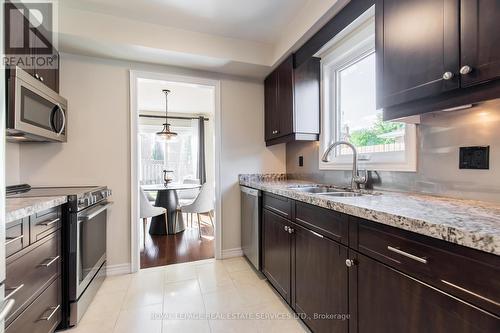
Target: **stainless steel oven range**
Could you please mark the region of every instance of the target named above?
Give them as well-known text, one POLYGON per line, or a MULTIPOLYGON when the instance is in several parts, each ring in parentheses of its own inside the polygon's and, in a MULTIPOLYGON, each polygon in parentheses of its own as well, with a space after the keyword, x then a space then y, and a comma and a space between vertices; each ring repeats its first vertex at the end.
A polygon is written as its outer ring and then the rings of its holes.
POLYGON ((68 256, 67 279, 68 302, 67 327, 75 326, 83 315, 104 280, 106 273, 106 238, 107 210, 112 203, 107 199, 112 193, 105 187, 100 187, 79 196, 68 196, 67 220, 68 224, 66 250, 68 256))
POLYGON ((63 302, 62 307, 63 319, 59 328, 63 329, 76 325, 83 315, 104 280, 106 272, 106 237, 107 211, 112 203, 107 199, 111 194, 111 190, 104 186, 64 187, 31 187, 27 185, 19 185, 9 192, 8 197, 67 196, 68 200, 63 209, 62 240, 62 250, 63 258, 62 263, 63 281, 62 292, 63 302))

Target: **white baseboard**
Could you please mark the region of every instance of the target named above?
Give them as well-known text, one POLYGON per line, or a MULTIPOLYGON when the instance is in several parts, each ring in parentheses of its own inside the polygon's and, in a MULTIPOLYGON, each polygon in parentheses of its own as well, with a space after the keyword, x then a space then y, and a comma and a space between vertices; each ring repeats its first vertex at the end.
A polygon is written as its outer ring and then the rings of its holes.
POLYGON ((124 263, 126 264, 110 265, 112 266, 108 265, 106 267, 106 275, 108 276, 117 275, 128 274, 131 272, 131 268, 130 263, 124 263))
POLYGON ((235 248, 231 249, 228 249, 222 250, 222 259, 232 258, 235 257, 239 257, 243 256, 243 252, 241 248, 235 248))

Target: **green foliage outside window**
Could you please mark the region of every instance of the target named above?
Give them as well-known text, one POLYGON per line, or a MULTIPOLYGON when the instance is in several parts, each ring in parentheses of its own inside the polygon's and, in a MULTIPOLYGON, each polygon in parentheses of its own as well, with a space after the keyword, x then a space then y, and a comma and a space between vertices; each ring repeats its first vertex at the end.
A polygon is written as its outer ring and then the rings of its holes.
POLYGON ((378 113, 377 119, 373 126, 369 128, 358 130, 353 131, 350 135, 350 142, 356 146, 359 147, 386 144, 391 144, 396 142, 396 138, 386 138, 380 137, 380 135, 397 131, 404 128, 404 124, 400 123, 390 122, 384 122, 382 119, 382 115, 378 113))

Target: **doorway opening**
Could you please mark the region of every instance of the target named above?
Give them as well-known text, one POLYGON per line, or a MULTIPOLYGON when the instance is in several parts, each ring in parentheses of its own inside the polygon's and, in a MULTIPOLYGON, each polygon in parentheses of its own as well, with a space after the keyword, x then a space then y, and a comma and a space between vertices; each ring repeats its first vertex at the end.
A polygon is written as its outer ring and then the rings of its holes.
POLYGON ((220 196, 218 188, 219 170, 219 85, 218 81, 198 78, 164 74, 141 73, 133 71, 131 75, 131 130, 132 152, 131 156, 132 186, 132 271, 148 268, 220 257, 220 196))

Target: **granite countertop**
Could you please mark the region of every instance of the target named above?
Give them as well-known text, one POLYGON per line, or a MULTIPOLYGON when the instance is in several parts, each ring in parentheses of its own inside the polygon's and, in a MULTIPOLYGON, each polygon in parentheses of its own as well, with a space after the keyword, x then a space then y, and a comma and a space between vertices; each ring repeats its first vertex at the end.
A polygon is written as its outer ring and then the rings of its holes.
POLYGON ((6 222, 7 223, 29 216, 47 209, 61 205, 67 202, 67 196, 50 196, 46 197, 38 197, 16 198, 6 198, 6 222))
POLYGON ((240 175, 240 184, 322 207, 391 226, 487 252, 500 255, 500 205, 493 203, 442 197, 411 193, 379 191, 373 195, 366 195, 355 197, 326 197, 290 189, 290 187, 313 185, 320 185, 312 182, 293 180, 286 180, 283 175, 268 176, 250 175, 240 175))

